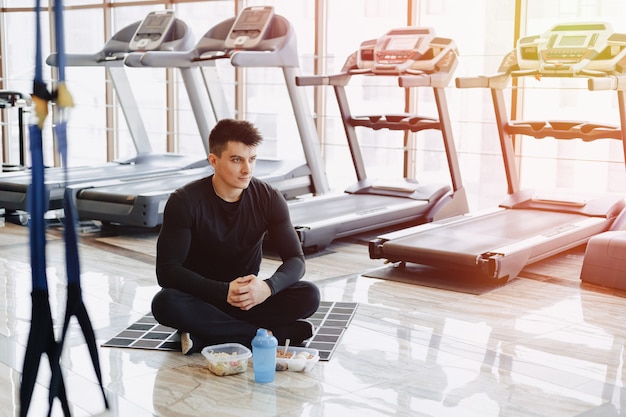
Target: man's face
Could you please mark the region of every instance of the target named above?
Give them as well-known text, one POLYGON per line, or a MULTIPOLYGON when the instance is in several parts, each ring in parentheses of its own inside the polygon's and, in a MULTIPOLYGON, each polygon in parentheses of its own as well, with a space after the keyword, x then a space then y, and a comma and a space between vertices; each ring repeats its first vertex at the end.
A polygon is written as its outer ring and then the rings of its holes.
POLYGON ((229 187, 242 190, 248 187, 255 168, 257 153, 256 147, 249 147, 241 142, 229 141, 226 148, 219 157, 212 153, 209 156, 209 160, 214 169, 216 178, 217 176, 223 184, 229 187))

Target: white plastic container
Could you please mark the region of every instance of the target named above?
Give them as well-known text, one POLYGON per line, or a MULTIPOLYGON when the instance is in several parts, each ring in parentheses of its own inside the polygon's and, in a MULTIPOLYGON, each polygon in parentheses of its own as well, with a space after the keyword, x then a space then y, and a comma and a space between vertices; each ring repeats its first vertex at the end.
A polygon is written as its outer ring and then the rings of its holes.
POLYGON ((209 363, 208 367, 210 371, 216 375, 221 376, 232 375, 242 373, 246 371, 248 366, 248 359, 252 356, 252 352, 246 347, 237 343, 226 343, 223 344, 208 346, 202 349, 201 353, 207 359, 209 363))
POLYGON ((318 350, 309 348, 293 347, 288 347, 287 353, 292 355, 288 358, 281 356, 285 350, 284 346, 278 346, 277 348, 276 371, 309 372, 320 359, 318 350))

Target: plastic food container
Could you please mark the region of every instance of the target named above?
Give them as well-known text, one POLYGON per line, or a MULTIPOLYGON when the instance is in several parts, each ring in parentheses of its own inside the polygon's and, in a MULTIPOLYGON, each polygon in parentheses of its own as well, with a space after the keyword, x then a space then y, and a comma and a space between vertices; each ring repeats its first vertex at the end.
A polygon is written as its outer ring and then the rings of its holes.
POLYGON ((221 376, 232 375, 242 373, 246 371, 248 366, 248 360, 252 354, 249 348, 237 343, 226 343, 224 344, 208 346, 202 349, 201 353, 208 361, 208 367, 210 371, 216 375, 221 376))
POLYGON ((315 349, 296 347, 288 347, 287 354, 288 358, 284 356, 284 346, 278 346, 277 350, 276 371, 309 372, 319 360, 319 351, 315 349))

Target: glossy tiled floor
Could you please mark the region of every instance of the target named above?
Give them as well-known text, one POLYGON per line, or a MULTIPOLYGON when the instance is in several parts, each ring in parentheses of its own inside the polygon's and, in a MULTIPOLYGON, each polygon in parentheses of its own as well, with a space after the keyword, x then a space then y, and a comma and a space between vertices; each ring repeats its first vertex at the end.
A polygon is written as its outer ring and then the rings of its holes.
MULTIPOLYGON (((369 260, 364 242, 354 239, 335 243, 322 255, 309 258, 306 279, 318 282, 325 300, 359 302, 357 313, 330 361, 318 363, 311 373, 278 372, 274 384, 255 384, 252 368, 242 375, 217 378, 206 369, 202 355, 184 356, 178 353, 110 348, 98 350, 112 415, 137 417, 148 416, 461 416, 465 417, 518 416, 617 416, 626 413, 625 369, 626 295, 580 283, 579 278, 583 247, 526 268, 518 278, 497 289, 479 296, 363 277, 360 273, 384 266, 380 261, 369 260)), ((149 311, 151 297, 158 289, 154 276, 155 233, 105 237, 98 233, 84 233, 80 241, 83 295, 100 344, 149 311)), ((7 222, 0 231, 0 416, 17 416, 20 375, 30 323, 30 279, 27 229, 7 222)), ((98 415, 104 409, 82 334, 73 327, 61 359, 74 416, 98 415)), ((63 247, 57 230, 51 229, 47 252, 50 297, 55 324, 62 321, 65 301, 63 247)), ((49 371, 43 363, 29 416, 45 415, 49 371)), ((267 272, 277 265, 268 258, 262 268, 267 272)), ((57 404, 54 415, 61 415, 57 404)))

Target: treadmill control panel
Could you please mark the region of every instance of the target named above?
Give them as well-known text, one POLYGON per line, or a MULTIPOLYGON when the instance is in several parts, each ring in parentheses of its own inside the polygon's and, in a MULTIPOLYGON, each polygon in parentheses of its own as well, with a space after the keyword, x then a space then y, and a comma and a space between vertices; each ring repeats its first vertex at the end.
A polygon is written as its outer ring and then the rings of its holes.
POLYGON ((404 73, 417 73, 449 70, 456 58, 456 46, 453 40, 436 36, 433 28, 411 27, 392 29, 377 40, 369 40, 362 43, 358 52, 356 66, 360 69, 370 69, 374 74, 387 75, 396 75, 404 73))
POLYGON ((517 44, 516 53, 517 64, 521 70, 538 70, 541 74, 560 75, 567 76, 586 71, 597 71, 608 72, 616 70, 621 73, 626 64, 626 34, 620 34, 614 33, 610 24, 597 22, 598 23, 569 23, 557 24, 541 35, 520 38, 517 44))
POLYGON ((149 13, 140 24, 137 30, 133 36, 129 44, 129 49, 135 51, 148 51, 158 49, 169 33, 175 20, 175 15, 173 10, 165 10, 163 11, 154 11, 149 13))
POLYGON ((250 49, 255 47, 263 40, 272 20, 274 14, 274 10, 272 6, 251 6, 245 8, 238 16, 235 21, 225 40, 225 47, 228 49, 250 49))

